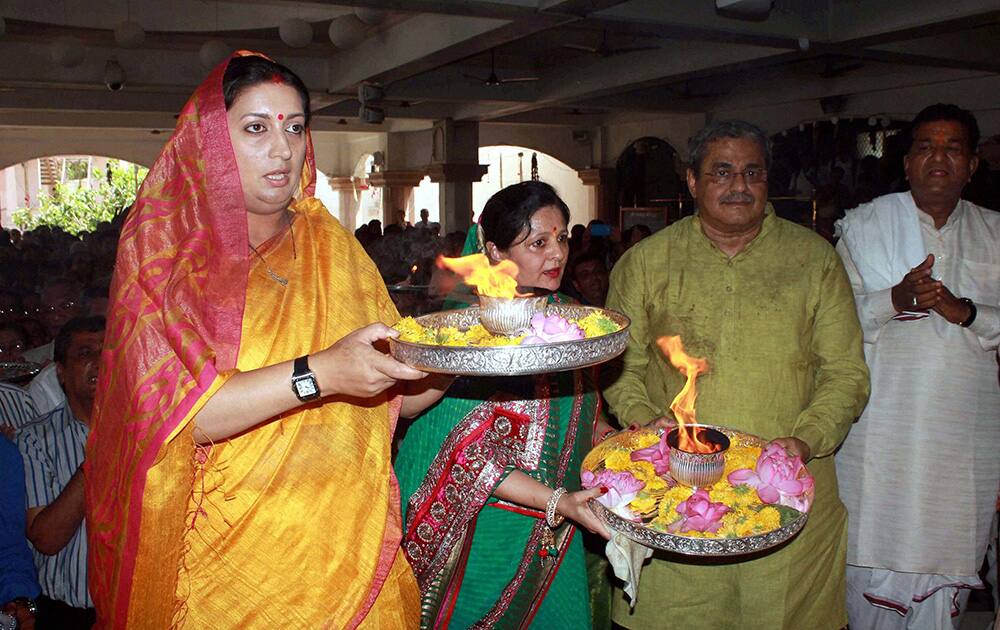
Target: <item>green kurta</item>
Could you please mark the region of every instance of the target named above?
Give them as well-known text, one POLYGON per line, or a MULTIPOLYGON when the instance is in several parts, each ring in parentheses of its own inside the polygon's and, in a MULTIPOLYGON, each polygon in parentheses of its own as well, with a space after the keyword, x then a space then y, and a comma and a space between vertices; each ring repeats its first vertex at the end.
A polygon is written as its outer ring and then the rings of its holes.
POLYGON ((710 371, 698 379, 697 419, 701 422, 728 426, 770 439, 785 436, 799 437, 809 445, 815 458, 808 464, 816 482, 816 497, 808 523, 794 540, 776 551, 746 559, 703 561, 657 554, 642 570, 636 608, 632 612, 621 590, 615 591, 614 620, 627 628, 840 628, 846 625, 845 592, 846 510, 839 499, 832 455, 865 405, 870 387, 862 349, 862 335, 848 278, 834 249, 813 232, 776 217, 769 207, 760 234, 739 254, 730 258, 704 236, 697 217, 686 218, 638 244, 623 257, 612 272, 608 307, 626 313, 633 321, 622 376, 606 391, 607 400, 622 422, 644 424, 668 412, 671 400, 683 385, 683 377, 671 366, 654 343, 659 336, 680 335, 689 354, 708 359, 710 371))

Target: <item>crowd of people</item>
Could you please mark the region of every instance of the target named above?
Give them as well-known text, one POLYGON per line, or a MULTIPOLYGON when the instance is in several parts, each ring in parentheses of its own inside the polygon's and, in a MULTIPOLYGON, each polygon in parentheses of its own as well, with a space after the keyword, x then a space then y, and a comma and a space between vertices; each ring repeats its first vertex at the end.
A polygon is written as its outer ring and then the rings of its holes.
POLYGON ((1000 385, 997 368, 1000 316, 1000 215, 960 198, 977 167, 977 120, 954 105, 933 105, 916 116, 904 165, 911 191, 878 197, 845 214, 836 249, 816 233, 778 217, 768 202, 769 138, 740 120, 711 123, 691 138, 687 184, 698 211, 653 235, 639 225, 623 233, 600 221, 570 226, 570 210, 550 185, 535 180, 508 186, 490 198, 471 232, 442 235, 424 213, 416 226, 367 224, 350 235, 315 198, 308 91, 294 72, 259 55, 238 53, 215 69, 193 95, 126 217, 78 240, 51 229, 0 233, 5 283, 0 295, 0 361, 47 363, 26 387, 0 382, 0 605, 19 628, 493 627, 584 628, 957 628, 971 589, 979 589, 1000 487, 1000 385), (611 576, 603 545, 613 534, 588 506, 609 488, 581 486, 580 464, 588 450, 622 429, 674 426, 669 402, 685 386, 656 343, 672 334, 713 366, 699 381, 698 415, 755 435, 809 467, 817 494, 803 532, 773 551, 722 560, 655 554, 630 592, 611 576), (467 306, 477 299, 435 260, 474 253, 517 264, 517 284, 546 291, 550 302, 578 302, 620 310, 631 319, 629 346, 619 364, 533 376, 480 378, 425 373, 396 361, 383 348, 401 314, 467 306))
MULTIPOLYGON (((439 236, 440 224, 427 221, 428 210, 422 209, 420 221, 412 225, 401 221, 383 227, 380 220, 372 220, 355 230, 355 236, 375 264, 400 314, 415 316, 438 311, 460 280, 458 276, 438 263, 440 257, 455 258, 461 256, 467 236, 466 232, 458 231, 439 236)), ((622 232, 597 218, 585 225, 577 224, 572 227, 565 273, 559 290, 584 304, 603 307, 607 294, 610 269, 626 250, 652 233, 646 225, 636 225, 622 232)))

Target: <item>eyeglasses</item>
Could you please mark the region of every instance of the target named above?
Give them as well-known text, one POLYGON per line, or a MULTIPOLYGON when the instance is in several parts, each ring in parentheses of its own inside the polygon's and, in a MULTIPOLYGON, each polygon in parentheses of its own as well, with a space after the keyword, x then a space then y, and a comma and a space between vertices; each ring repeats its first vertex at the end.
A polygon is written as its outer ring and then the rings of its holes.
POLYGON ((742 175, 747 185, 753 185, 767 182, 767 170, 756 167, 749 167, 741 171, 735 171, 731 169, 721 167, 709 172, 702 174, 707 177, 714 183, 718 185, 731 185, 737 176, 742 175))

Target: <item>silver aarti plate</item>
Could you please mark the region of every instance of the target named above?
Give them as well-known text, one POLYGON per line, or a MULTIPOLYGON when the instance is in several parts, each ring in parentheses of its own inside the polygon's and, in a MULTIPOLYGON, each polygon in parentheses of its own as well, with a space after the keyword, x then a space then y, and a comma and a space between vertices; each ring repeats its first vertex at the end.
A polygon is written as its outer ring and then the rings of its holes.
MULTIPOLYGON (((420 370, 430 372, 474 376, 515 376, 548 373, 576 369, 603 363, 621 354, 627 346, 630 321, 625 315, 609 310, 580 305, 550 304, 545 312, 576 320, 598 311, 619 325, 621 330, 605 335, 579 340, 542 344, 487 347, 479 346, 449 346, 422 344, 390 339, 390 354, 399 361, 420 370)), ((427 328, 454 327, 465 330, 479 322, 479 308, 475 307, 438 312, 415 318, 418 323, 427 328)))
MULTIPOLYGON (((659 531, 648 525, 651 517, 638 521, 631 521, 620 516, 596 501, 590 501, 589 506, 596 516, 610 528, 621 533, 630 539, 651 548, 692 556, 735 556, 760 552, 781 544, 795 536, 802 528, 808 519, 808 512, 801 512, 791 521, 773 531, 743 537, 725 538, 700 538, 659 531)), ((593 471, 603 459, 602 447, 613 446, 633 447, 636 432, 622 431, 610 437, 588 453, 581 469, 593 471)), ((754 435, 715 425, 705 425, 720 431, 730 438, 732 446, 751 446, 764 448, 766 441, 754 435)))
POLYGON ((39 363, 23 362, 0 362, 0 382, 16 383, 19 384, 26 382, 38 374, 42 367, 39 363))

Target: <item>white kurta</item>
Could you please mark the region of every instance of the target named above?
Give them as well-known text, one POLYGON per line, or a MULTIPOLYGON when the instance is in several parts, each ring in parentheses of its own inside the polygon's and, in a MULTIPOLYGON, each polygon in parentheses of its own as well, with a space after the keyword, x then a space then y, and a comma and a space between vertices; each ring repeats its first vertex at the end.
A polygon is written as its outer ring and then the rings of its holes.
POLYGON ((918 211, 925 250, 935 255, 934 273, 956 296, 972 298, 979 312, 975 323, 967 329, 950 323, 936 313, 917 321, 896 321, 889 289, 867 292, 854 260, 867 254, 850 250, 845 240, 836 247, 850 276, 865 337, 866 359, 871 371, 872 393, 865 411, 848 436, 836 458, 841 495, 849 513, 848 564, 903 572, 974 577, 984 557, 1000 479, 1000 385, 998 381, 997 346, 1000 335, 1000 214, 962 200, 943 228, 937 230, 930 216, 918 211))

